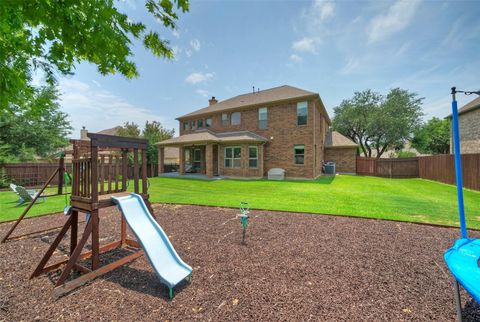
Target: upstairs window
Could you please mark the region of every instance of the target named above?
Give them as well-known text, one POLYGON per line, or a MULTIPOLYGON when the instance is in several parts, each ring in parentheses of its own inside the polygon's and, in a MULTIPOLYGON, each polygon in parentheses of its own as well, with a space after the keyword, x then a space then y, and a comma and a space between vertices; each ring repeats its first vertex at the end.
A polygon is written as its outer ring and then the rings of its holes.
POLYGON ((294 145, 294 163, 299 165, 303 165, 304 163, 304 156, 305 150, 304 145, 296 144, 298 145, 294 145))
POLYGON ((258 164, 258 147, 256 146, 249 146, 249 168, 257 168, 258 164))
POLYGON ((222 126, 226 127, 228 124, 228 114, 226 113, 222 113, 221 120, 222 126))
POLYGON ((184 131, 189 130, 189 122, 183 122, 183 129, 184 131))
POLYGON ((297 105, 297 125, 305 125, 307 124, 308 112, 308 106, 307 102, 298 102, 297 105))
POLYGON ((193 119, 190 123, 192 131, 194 128, 195 130, 195 123, 196 123, 193 119))
POLYGON ((207 128, 212 126, 212 118, 209 118, 205 119, 205 125, 207 128))
POLYGON ((203 119, 199 119, 198 121, 197 119, 197 128, 202 128, 203 126, 203 119))
POLYGON ((224 160, 224 164, 225 168, 240 168, 241 166, 241 147, 225 147, 224 154, 225 155, 224 160))
POLYGON ((241 116, 240 112, 235 112, 231 114, 231 125, 240 125, 241 120, 241 116))
POLYGON ((267 108, 265 107, 258 109, 258 128, 261 129, 266 129, 267 127, 267 108))

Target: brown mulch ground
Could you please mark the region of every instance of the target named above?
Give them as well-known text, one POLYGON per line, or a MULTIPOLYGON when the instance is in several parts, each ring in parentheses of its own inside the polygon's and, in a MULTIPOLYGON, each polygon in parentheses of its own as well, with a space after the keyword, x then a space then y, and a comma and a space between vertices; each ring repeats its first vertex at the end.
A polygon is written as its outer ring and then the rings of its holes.
MULTIPOLYGON (((451 278, 443 261, 443 253, 458 235, 458 230, 413 224, 329 216, 261 211, 252 211, 247 246, 241 246, 241 226, 234 209, 188 206, 154 205, 157 218, 183 260, 194 268, 193 283, 178 287, 173 300, 168 300, 167 288, 160 283, 144 257, 111 272, 59 299, 50 296, 57 273, 29 280, 29 276, 55 236, 54 233, 0 245, 0 320, 12 321, 23 320, 195 320, 233 321, 240 320, 349 320, 389 321, 412 320, 455 320, 455 312, 451 278)), ((115 208, 101 213, 101 242, 113 241, 119 232, 119 214, 115 208)), ((17 233, 64 223, 65 219, 61 214, 25 220, 17 233)), ((468 321, 480 320, 480 308, 463 291, 464 318, 468 321)), ((101 259, 106 262, 121 255, 122 249, 109 253, 101 259)), ((55 254, 59 259, 67 248, 66 238, 62 248, 55 254)), ((11 224, 1 224, 0 235, 4 234, 11 224)), ((471 232, 472 236, 480 237, 480 232, 471 232)))

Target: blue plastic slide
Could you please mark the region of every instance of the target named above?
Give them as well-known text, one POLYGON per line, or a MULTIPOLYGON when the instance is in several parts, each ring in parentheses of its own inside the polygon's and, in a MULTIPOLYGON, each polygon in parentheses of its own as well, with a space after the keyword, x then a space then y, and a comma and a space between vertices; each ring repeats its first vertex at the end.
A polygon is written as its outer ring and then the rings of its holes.
POLYGON ((183 280, 192 274, 192 268, 188 265, 180 258, 163 230, 150 213, 143 199, 140 195, 132 193, 131 195, 120 197, 112 197, 113 201, 118 205, 124 216, 128 225, 140 243, 147 257, 153 268, 159 277, 161 282, 168 286, 170 290, 170 297, 172 297, 172 289, 183 280))
POLYGON ((480 270, 478 262, 480 258, 480 240, 476 239, 459 239, 455 241, 454 246, 447 250, 444 255, 445 261, 450 271, 458 282, 465 288, 478 303, 480 303, 480 270))

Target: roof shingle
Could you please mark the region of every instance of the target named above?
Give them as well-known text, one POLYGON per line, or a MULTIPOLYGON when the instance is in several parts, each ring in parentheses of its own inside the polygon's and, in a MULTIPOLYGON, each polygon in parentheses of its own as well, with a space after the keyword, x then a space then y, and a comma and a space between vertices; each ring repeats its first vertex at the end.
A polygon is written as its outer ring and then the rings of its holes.
POLYGON ((177 118, 177 119, 181 119, 204 114, 212 113, 245 107, 263 104, 297 98, 300 98, 319 95, 316 93, 300 89, 292 86, 285 85, 283 86, 277 87, 257 92, 239 95, 225 100, 201 109, 195 111, 177 118))

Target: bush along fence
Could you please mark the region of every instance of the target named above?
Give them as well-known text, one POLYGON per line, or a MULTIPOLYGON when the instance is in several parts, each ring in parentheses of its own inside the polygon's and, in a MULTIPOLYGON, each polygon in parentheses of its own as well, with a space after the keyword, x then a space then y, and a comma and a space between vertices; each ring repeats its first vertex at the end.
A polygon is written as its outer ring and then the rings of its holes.
MULTIPOLYGON (((39 162, 37 163, 22 163, 6 164, 0 165, 0 173, 6 182, 11 182, 21 186, 33 187, 40 186, 46 182, 50 176, 58 167, 58 162, 46 163, 39 162)), ((106 178, 112 177, 119 171, 114 159, 111 163, 105 164, 103 170, 99 168, 99 174, 102 170, 106 178)), ((154 177, 158 175, 158 169, 156 165, 148 165, 147 170, 147 177, 154 177)), ((165 172, 171 172, 177 170, 177 165, 165 164, 165 172)), ((133 166, 128 167, 128 177, 133 179, 133 166)), ((66 172, 71 173, 72 163, 65 163, 66 172)), ((53 179, 52 185, 58 185, 57 179, 53 179)))
MULTIPOLYGON (((362 175, 368 175, 395 178, 412 178, 417 177, 455 185, 455 180, 454 155, 435 155, 433 156, 426 156, 410 158, 396 158, 382 159, 357 157, 356 164, 357 174, 362 175)), ((480 154, 462 154, 463 177, 464 187, 473 190, 480 190, 480 154)))

